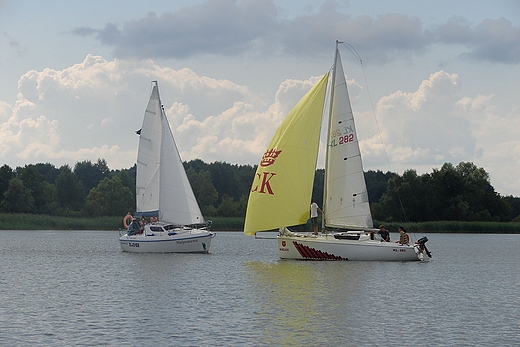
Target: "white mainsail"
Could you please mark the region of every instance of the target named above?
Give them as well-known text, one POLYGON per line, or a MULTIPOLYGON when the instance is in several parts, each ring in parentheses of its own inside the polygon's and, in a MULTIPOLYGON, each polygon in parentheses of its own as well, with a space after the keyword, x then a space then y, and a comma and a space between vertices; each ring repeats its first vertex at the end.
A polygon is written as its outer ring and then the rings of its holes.
POLYGON ((158 89, 158 83, 154 81, 152 92, 146 109, 139 140, 137 163, 136 192, 137 212, 143 215, 156 215, 162 221, 184 225, 204 223, 203 217, 189 182, 176 145, 167 119, 162 107, 158 89))
POLYGON ((332 87, 330 105, 329 127, 326 153, 324 199, 324 211, 325 225, 330 227, 373 228, 373 223, 369 205, 368 194, 365 182, 358 139, 355 127, 353 114, 349 98, 347 86, 338 48, 336 49, 334 68, 332 79, 332 87))

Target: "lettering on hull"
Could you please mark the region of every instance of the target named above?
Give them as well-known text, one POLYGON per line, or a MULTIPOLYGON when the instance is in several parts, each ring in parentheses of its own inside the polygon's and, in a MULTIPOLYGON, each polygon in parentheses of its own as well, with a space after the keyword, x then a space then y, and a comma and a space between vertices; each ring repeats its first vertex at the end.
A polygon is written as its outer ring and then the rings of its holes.
POLYGON ((198 242, 198 239, 191 239, 189 240, 181 240, 175 242, 178 244, 184 244, 198 242))

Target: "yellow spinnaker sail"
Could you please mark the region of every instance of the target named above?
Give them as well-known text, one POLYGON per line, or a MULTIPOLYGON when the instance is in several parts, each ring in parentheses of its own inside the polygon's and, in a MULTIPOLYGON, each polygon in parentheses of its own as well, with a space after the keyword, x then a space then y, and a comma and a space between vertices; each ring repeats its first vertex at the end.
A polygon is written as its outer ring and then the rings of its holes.
POLYGON ((275 229, 285 226, 304 224, 309 217, 309 209, 318 151, 321 125, 328 76, 328 72, 298 103, 289 113, 278 128, 260 162, 255 175, 249 197, 245 220, 244 233, 253 236, 256 232, 275 229))

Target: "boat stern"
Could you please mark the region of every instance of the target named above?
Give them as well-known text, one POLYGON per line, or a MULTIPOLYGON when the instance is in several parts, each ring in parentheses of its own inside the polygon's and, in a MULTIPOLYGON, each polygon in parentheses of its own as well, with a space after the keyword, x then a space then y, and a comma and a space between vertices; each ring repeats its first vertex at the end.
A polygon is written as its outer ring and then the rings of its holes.
POLYGON ((332 234, 319 235, 291 233, 284 232, 277 236, 279 257, 285 259, 314 260, 340 260, 363 261, 416 261, 424 259, 423 244, 407 245, 403 245, 396 243, 370 239, 370 237, 360 237, 359 239, 347 238, 337 238, 332 234))

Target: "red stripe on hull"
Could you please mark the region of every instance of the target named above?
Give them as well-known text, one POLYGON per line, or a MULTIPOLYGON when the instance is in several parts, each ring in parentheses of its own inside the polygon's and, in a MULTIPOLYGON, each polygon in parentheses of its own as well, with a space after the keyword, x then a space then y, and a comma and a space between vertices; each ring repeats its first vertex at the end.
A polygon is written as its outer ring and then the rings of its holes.
POLYGON ((323 252, 296 242, 297 241, 293 241, 293 244, 298 252, 304 259, 325 260, 348 260, 348 259, 337 256, 333 254, 330 254, 326 252, 323 252))

